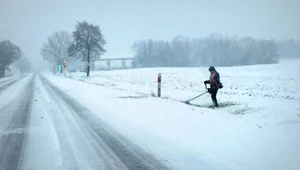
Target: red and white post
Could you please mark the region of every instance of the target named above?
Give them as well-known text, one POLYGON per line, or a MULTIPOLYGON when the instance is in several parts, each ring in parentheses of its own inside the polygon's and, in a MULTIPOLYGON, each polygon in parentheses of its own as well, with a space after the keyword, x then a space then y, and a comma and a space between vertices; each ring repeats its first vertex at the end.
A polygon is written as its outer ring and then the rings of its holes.
POLYGON ((158 97, 161 97, 161 73, 159 73, 158 76, 158 97))

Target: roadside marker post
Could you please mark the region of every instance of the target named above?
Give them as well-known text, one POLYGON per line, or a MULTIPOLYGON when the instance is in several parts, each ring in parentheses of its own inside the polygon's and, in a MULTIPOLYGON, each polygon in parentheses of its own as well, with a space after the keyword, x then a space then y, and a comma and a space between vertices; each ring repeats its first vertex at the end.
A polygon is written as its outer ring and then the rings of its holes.
POLYGON ((158 97, 161 97, 161 73, 159 73, 158 76, 158 97))

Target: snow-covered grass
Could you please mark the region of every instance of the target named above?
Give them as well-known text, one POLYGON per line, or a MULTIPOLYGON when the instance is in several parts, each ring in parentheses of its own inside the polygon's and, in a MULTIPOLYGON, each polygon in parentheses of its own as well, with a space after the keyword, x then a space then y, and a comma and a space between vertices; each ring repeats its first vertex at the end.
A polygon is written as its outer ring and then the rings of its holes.
MULTIPOLYGON (((156 93, 157 89, 157 74, 162 73, 163 96, 183 99, 177 94, 180 92, 174 93, 174 91, 195 92, 201 92, 204 90, 203 81, 209 78, 209 74, 206 68, 152 68, 148 69, 136 69, 112 71, 106 71, 92 72, 92 77, 86 77, 84 73, 78 73, 72 74, 72 78, 79 80, 104 86, 113 87, 146 95, 150 95, 152 92, 156 93)), ((286 60, 283 64, 275 65, 265 65, 251 66, 237 67, 217 68, 221 75, 222 81, 225 87, 220 93, 229 94, 229 95, 234 94, 257 96, 273 98, 284 98, 300 100, 300 91, 299 78, 300 64, 300 60, 292 60, 292 63, 287 64, 286 60)))
POLYGON ((165 160, 168 165, 175 169, 241 169, 249 170, 258 169, 262 170, 269 169, 279 170, 284 169, 297 170, 300 166, 299 160, 300 154, 300 60, 286 60, 277 65, 263 65, 238 67, 216 68, 220 73, 224 88, 219 91, 218 97, 221 108, 211 108, 212 103, 209 95, 205 95, 193 101, 191 106, 180 102, 205 91, 203 81, 210 77, 207 68, 156 68, 92 72, 90 77, 85 77, 84 73, 74 73, 70 76, 76 80, 45 74, 48 79, 87 107, 108 123, 147 151, 155 155, 161 160, 165 160), (162 98, 153 97, 157 92, 157 73, 162 73, 162 98))

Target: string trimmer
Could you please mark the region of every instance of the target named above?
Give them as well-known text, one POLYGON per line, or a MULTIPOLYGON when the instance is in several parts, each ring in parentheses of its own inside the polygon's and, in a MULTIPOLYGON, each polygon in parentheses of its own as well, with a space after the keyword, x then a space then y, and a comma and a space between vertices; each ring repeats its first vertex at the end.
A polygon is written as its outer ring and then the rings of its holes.
MULTIPOLYGON (((191 99, 184 101, 183 102, 187 104, 189 104, 190 101, 194 100, 199 97, 207 93, 208 93, 208 91, 204 92, 204 93, 198 95, 191 99)), ((207 86, 205 84, 205 89, 207 90, 207 86)))

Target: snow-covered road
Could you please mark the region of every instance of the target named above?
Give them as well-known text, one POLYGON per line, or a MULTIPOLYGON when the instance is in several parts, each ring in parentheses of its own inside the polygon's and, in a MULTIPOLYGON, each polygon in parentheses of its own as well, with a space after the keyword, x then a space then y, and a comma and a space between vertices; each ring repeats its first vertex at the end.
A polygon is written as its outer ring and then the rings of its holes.
POLYGON ((113 170, 118 169, 168 169, 168 167, 140 148, 115 130, 84 106, 66 94, 42 76, 31 74, 0 80, 0 170, 9 169, 13 170, 17 169, 34 170, 54 170, 58 169, 71 170, 82 169, 86 170, 93 169, 109 169, 113 170))

